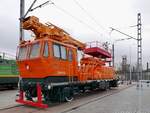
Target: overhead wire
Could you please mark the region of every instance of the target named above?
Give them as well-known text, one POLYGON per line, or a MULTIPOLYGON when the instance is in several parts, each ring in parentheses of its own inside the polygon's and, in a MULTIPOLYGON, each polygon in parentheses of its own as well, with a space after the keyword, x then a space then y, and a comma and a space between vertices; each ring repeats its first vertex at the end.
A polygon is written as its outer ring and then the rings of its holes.
POLYGON ((54 3, 50 0, 47 1, 35 7, 30 9, 30 11, 33 11, 38 8, 41 8, 50 4, 52 4, 54 3))
POLYGON ((106 32, 107 30, 98 22, 97 21, 84 7, 76 0, 72 0, 76 3, 77 6, 78 4, 78 8, 79 6, 82 11, 83 9, 84 14, 85 12, 87 16, 97 25, 99 25, 97 26, 105 31, 105 32, 105 33, 109 34, 109 32, 106 32))
POLYGON ((79 8, 80 6, 81 11, 82 9, 84 13, 85 12, 88 17, 89 15, 89 18, 103 29, 104 29, 104 27, 98 23, 94 17, 89 13, 87 12, 85 8, 83 8, 81 4, 76 0, 72 0, 78 5, 79 8))
POLYGON ((61 11, 74 19, 85 26, 89 27, 88 28, 96 33, 98 34, 96 35, 100 34, 101 34, 101 33, 92 27, 91 26, 80 19, 76 17, 64 9, 60 7, 53 2, 53 4, 51 5, 53 5, 58 9, 61 11))

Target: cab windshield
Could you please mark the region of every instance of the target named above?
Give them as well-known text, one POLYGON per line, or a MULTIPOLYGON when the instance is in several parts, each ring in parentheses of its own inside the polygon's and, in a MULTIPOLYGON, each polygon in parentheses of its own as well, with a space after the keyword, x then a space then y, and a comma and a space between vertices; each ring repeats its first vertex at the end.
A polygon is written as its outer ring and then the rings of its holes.
POLYGON ((19 49, 18 59, 21 60, 25 59, 26 57, 27 51, 27 47, 25 46, 21 47, 19 49))
POLYGON ((31 51, 29 57, 31 58, 35 58, 39 56, 40 52, 40 47, 39 43, 36 43, 31 46, 31 51))

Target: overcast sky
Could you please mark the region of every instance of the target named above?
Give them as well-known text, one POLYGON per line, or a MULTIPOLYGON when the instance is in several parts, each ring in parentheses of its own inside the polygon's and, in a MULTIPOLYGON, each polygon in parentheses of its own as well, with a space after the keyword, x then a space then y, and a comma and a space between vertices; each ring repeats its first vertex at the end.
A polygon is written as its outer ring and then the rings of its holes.
MULTIPOLYGON (((52 0, 56 5, 48 5, 40 9, 37 9, 28 15, 34 15, 40 18, 41 22, 45 23, 48 21, 55 24, 64 29, 73 36, 80 40, 84 42, 94 41, 95 40, 103 42, 108 41, 112 43, 117 39, 124 38, 128 38, 114 31, 109 35, 110 31, 109 27, 113 27, 118 29, 136 38, 136 27, 134 28, 128 27, 137 24, 137 13, 141 13, 142 19, 142 27, 143 49, 143 60, 144 58, 143 65, 150 61, 150 53, 149 49, 150 45, 149 46, 150 38, 150 21, 149 23, 150 17, 150 0, 52 0), (78 6, 82 6, 82 9, 78 6)), ((18 43, 19 35, 19 8, 20 0, 1 0, 0 3, 0 51, 6 51, 15 54, 16 48, 18 43)), ((122 55, 128 55, 128 60, 131 52, 132 63, 135 64, 136 62, 136 40, 129 40, 127 41, 119 42, 115 43, 115 47, 116 63, 121 62, 122 55)), ((25 0, 26 4, 26 11, 30 5, 34 0, 25 0)), ((47 0, 38 0, 35 6, 42 3, 47 0)), ((26 39, 28 39, 30 35, 26 35, 26 39)))

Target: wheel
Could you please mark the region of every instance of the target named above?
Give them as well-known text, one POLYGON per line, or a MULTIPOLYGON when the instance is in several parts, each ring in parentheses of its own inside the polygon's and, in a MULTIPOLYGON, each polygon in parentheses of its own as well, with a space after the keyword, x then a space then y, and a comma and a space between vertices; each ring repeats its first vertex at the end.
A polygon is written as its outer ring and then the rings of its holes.
POLYGON ((27 100, 33 101, 32 97, 29 91, 27 91, 29 90, 25 91, 25 96, 27 100))
POLYGON ((74 99, 73 96, 68 96, 70 97, 65 97, 65 101, 68 102, 70 102, 74 99))
POLYGON ((80 91, 81 93, 85 93, 85 87, 80 87, 80 91))
POLYGON ((32 99, 37 97, 37 90, 35 88, 31 88, 25 91, 25 96, 27 99, 28 100, 32 101, 34 100, 32 99))
POLYGON ((64 100, 67 102, 71 102, 73 99, 73 92, 72 88, 68 87, 65 87, 63 90, 64 96, 64 100))

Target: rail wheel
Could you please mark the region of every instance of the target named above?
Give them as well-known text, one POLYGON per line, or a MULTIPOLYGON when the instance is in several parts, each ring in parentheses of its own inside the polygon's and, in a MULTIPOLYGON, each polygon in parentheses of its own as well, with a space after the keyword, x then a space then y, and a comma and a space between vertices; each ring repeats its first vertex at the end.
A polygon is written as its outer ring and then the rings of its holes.
POLYGON ((63 89, 64 99, 66 102, 70 102, 74 99, 73 96, 73 89, 70 87, 66 87, 63 89))
POLYGON ((70 102, 74 99, 73 96, 68 96, 70 97, 65 97, 65 101, 68 102, 70 102))
POLYGON ((35 88, 31 88, 31 89, 25 91, 25 96, 27 99, 28 100, 33 101, 33 98, 37 97, 37 90, 35 88))
POLYGON ((29 91, 26 91, 25 94, 26 99, 32 101, 33 101, 31 94, 29 91))

